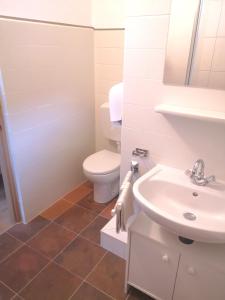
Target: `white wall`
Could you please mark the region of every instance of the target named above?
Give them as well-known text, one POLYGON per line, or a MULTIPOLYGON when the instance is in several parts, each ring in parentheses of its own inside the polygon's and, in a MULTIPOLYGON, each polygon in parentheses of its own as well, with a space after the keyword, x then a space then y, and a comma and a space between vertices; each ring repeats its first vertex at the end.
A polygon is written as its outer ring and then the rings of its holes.
POLYGON ((100 116, 100 105, 108 101, 108 94, 110 89, 113 85, 122 81, 123 79, 123 68, 124 46, 124 30, 123 30, 125 23, 125 0, 93 0, 92 4, 93 10, 93 25, 96 29, 94 33, 95 39, 95 46, 94 50, 95 54, 95 102, 96 150, 107 149, 113 151, 118 151, 115 143, 110 141, 104 137, 99 116, 100 116))
POLYGON ((147 171, 149 167, 156 163, 160 163, 179 168, 184 170, 192 167, 195 160, 202 157, 206 163, 206 174, 214 173, 217 177, 225 179, 225 134, 225 125, 189 119, 184 119, 180 117, 166 117, 155 112, 154 107, 161 103, 168 103, 186 106, 223 111, 225 112, 225 91, 166 86, 163 83, 163 77, 167 37, 170 13, 170 0, 127 0, 127 10, 128 18, 126 22, 125 49, 124 75, 125 91, 125 98, 123 110, 124 120, 122 134, 122 178, 129 167, 132 151, 135 147, 148 148, 150 155, 149 159, 141 167, 142 172, 147 171))
POLYGON ((15 17, 46 21, 66 23, 78 25, 91 26, 98 28, 124 28, 125 0, 65 0, 67 1, 59 0, 38 0, 40 1, 32 0, 23 0, 19 1, 15 0, 0 0, 0 15, 3 16, 15 17))
POLYGON ((225 20, 225 0, 206 0, 202 2, 202 6, 200 22, 198 33, 198 39, 195 51, 194 59, 192 68, 192 72, 191 83, 195 86, 208 87, 212 88, 225 89, 225 20))
POLYGON ((77 28, 44 24, 33 22, 17 21, 2 19, 0 25, 1 49, 1 57, 0 61, 6 93, 5 114, 9 129, 9 135, 19 196, 23 214, 23 220, 27 221, 81 183, 84 179, 82 171, 82 163, 85 157, 94 152, 94 75, 96 75, 96 113, 98 149, 111 147, 103 136, 98 122, 100 104, 108 100, 107 96, 109 88, 114 84, 122 80, 123 40, 123 31, 110 29, 123 27, 124 12, 123 7, 124 1, 93 1, 89 0, 53 1, 23 1, 3 0, 0 3, 0 15, 7 17, 12 17, 89 26, 93 26, 92 19, 96 21, 94 25, 110 30, 95 32, 90 29, 77 28))
POLYGON ((125 0, 92 0, 92 22, 94 27, 97 28, 124 28, 125 24, 124 25, 125 17, 125 0))
POLYGON ((8 125, 10 144, 13 159, 17 185, 24 221, 28 221, 80 184, 85 180, 82 170, 82 162, 89 155, 94 152, 94 81, 93 30, 89 28, 82 28, 0 19, 0 37, 1 41, 0 56, 0 62, 5 90, 4 114, 8 125))
POLYGON ((100 119, 100 107, 103 103, 108 102, 108 94, 110 89, 113 85, 118 83, 123 80, 123 68, 124 46, 124 30, 95 30, 95 50, 94 48, 95 54, 95 119, 96 129, 95 133, 96 143, 96 150, 107 149, 113 151, 117 151, 116 143, 109 140, 104 137, 100 119))
POLYGON ((23 18, 46 21, 66 23, 78 25, 91 26, 92 24, 92 13, 91 9, 92 5, 92 0, 37 0, 0 0, 0 16, 6 16, 23 18))

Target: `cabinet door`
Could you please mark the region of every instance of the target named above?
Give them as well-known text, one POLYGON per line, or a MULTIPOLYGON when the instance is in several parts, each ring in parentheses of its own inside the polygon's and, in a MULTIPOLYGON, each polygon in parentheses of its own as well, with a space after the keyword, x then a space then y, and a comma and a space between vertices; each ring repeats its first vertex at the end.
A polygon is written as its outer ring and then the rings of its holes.
POLYGON ((171 300, 172 298, 178 264, 179 258, 179 254, 152 240, 143 237, 137 234, 132 232, 131 234, 130 247, 130 253, 128 261, 128 283, 148 293, 157 299, 166 300, 171 300))
POLYGON ((190 258, 185 257, 181 257, 178 272, 175 288, 174 296, 173 300, 225 300, 225 273, 220 269, 206 262, 190 258))

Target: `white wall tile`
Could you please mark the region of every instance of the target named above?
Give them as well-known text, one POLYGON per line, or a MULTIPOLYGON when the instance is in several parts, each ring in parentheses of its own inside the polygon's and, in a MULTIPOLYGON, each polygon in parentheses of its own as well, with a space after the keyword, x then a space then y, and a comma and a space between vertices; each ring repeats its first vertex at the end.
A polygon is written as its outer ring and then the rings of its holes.
POLYGON ((12 0, 2 0, 0 3, 0 7, 1 15, 40 20, 67 23, 78 25, 92 25, 92 10, 91 12, 92 4, 92 0, 82 0, 82 2, 79 0, 67 1, 65 4, 65 1, 61 0, 56 1, 52 0, 47 1, 43 0, 36 1, 22 0, 19 2, 12 0))
POLYGON ((126 15, 129 16, 137 16, 150 15, 169 14, 170 12, 171 0, 126 0, 126 15))
POLYGON ((132 103, 134 104, 153 107, 157 102, 158 101, 154 101, 158 99, 162 96, 163 92, 163 88, 162 90, 163 85, 161 81, 157 81, 150 79, 137 78, 125 77, 124 81, 125 85, 125 97, 124 102, 127 103, 132 103), (149 99, 153 99, 150 102, 149 99))
POLYGON ((215 50, 212 63, 212 70, 215 71, 220 71, 224 72, 225 70, 225 37, 223 38, 217 38, 215 48, 215 50))
POLYGON ((209 83, 210 71, 197 71, 196 69, 194 73, 193 71, 193 74, 191 78, 190 84, 192 85, 190 86, 203 87, 208 87, 209 85, 209 83))
POLYGON ((212 88, 224 90, 225 88, 225 70, 224 72, 220 71, 221 72, 211 72, 210 74, 209 83, 209 87, 212 88))
POLYGON ((201 17, 200 22, 200 28, 199 33, 201 36, 208 37, 213 37, 217 35, 217 31, 218 29, 221 12, 222 6, 222 0, 206 0, 208 1, 203 1, 201 17))
POLYGON ((95 62, 96 64, 119 65, 121 66, 123 63, 124 49, 122 48, 95 48, 95 62))
POLYGON ((108 94, 110 89, 113 85, 122 81, 123 79, 123 70, 124 48, 124 30, 95 30, 95 138, 96 150, 106 149, 116 151, 116 144, 110 141, 104 137, 103 132, 101 127, 100 116, 100 105, 108 101, 108 94))
POLYGON ((135 78, 152 79, 157 80, 161 79, 163 75, 165 50, 159 49, 126 49, 125 52, 124 64, 125 66, 125 77, 130 78, 135 78))
POLYGON ((96 30, 94 31, 95 43, 95 47, 99 48, 102 47, 107 48, 105 47, 114 48, 124 48, 124 30, 96 30))
POLYGON ((150 133, 155 134, 157 131, 157 134, 161 135, 168 136, 172 135, 171 126, 170 124, 164 116, 155 112, 154 107, 142 106, 141 105, 125 104, 124 106, 124 110, 125 112, 123 120, 123 124, 125 127, 135 129, 141 131, 139 132, 144 132, 148 131, 150 133))
POLYGON ((0 20, 0 36, 7 36, 7 39, 3 40, 0 52, 0 57, 7 102, 3 106, 7 109, 4 113, 7 120, 11 149, 15 166, 15 171, 20 198, 25 212, 25 221, 29 220, 38 214, 81 183, 85 179, 82 170, 82 161, 94 151, 94 75, 93 38, 93 29, 71 28, 71 27, 57 26, 28 22, 0 20), (8 53, 4 50, 9 47, 8 53), (18 36, 18 31, 23 33, 18 36), (51 46, 47 42, 51 40, 51 46))
MULTIPOLYGON (((149 49, 144 38, 150 29, 146 27, 146 23, 140 15, 151 15, 152 10, 156 14, 155 18, 161 18, 159 11, 154 11, 157 5, 161 5, 161 13, 165 12, 169 13, 167 1, 128 1, 130 6, 128 9, 129 14, 135 15, 134 11, 136 10, 136 17, 129 18, 126 40, 124 72, 125 94, 125 98, 123 110, 124 120, 122 132, 122 157, 121 180, 129 167, 132 150, 136 147, 142 147, 148 149, 150 154, 149 158, 144 160, 140 160, 141 173, 145 172, 155 164, 160 163, 183 169, 191 168, 195 160, 201 157, 206 161, 206 174, 214 174, 219 178, 225 179, 225 168, 224 170, 225 159, 224 155, 225 149, 224 126, 219 124, 175 117, 164 116, 155 112, 154 107, 161 103, 170 103, 176 105, 191 106, 199 108, 225 111, 224 91, 216 90, 189 88, 163 85, 163 72, 165 56, 165 49, 155 50, 149 49), (138 39, 137 31, 139 32, 143 31, 144 34, 138 39), (135 49, 129 49, 135 45, 135 49), (138 26, 133 26, 133 24, 138 24, 138 26)), ((204 68, 209 66, 212 54, 206 53, 201 62, 204 68)), ((161 29, 157 28, 152 32, 155 36, 150 38, 157 45, 158 41, 157 36, 161 33, 161 29)), ((199 74, 202 81, 208 80, 209 73, 199 74)), ((151 49, 155 46, 151 44, 151 49)), ((221 72, 214 72, 218 74, 221 72)))
POLYGON ((102 78, 104 78, 107 80, 115 80, 119 77, 120 78, 122 78, 122 70, 120 65, 116 65, 96 64, 95 72, 96 80, 98 80, 102 78))
POLYGON ((125 10, 124 0, 92 0, 92 8, 93 26, 96 28, 124 28, 125 10))
POLYGON ((201 42, 201 46, 199 61, 199 70, 203 71, 206 70, 210 70, 212 65, 212 61, 214 53, 214 49, 216 40, 216 38, 203 38, 201 42))
POLYGON ((218 36, 223 37, 221 36, 225 37, 225 1, 223 0, 222 8, 222 12, 221 13, 219 26, 218 31, 218 36))
POLYGON ((146 17, 134 18, 131 17, 127 19, 126 24, 126 39, 125 41, 127 49, 132 48, 165 48, 167 39, 168 26, 169 22, 169 16, 162 16, 158 17, 154 16, 144 16, 146 17), (154 34, 157 29, 158 34, 156 35, 154 34))

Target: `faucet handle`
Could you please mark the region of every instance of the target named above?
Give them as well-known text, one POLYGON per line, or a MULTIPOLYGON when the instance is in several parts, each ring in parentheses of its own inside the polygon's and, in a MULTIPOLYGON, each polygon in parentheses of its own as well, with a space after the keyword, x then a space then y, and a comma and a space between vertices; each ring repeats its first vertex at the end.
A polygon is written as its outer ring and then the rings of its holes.
POLYGON ((190 177, 193 175, 193 171, 190 169, 187 169, 187 171, 186 169, 184 173, 186 173, 184 174, 190 177))
POLYGON ((216 177, 213 175, 206 177, 205 179, 207 183, 214 182, 216 181, 216 177))

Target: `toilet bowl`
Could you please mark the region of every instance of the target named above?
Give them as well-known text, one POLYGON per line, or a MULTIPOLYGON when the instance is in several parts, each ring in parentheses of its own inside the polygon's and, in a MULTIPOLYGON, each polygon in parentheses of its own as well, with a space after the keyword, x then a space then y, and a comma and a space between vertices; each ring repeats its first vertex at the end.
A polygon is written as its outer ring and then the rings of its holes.
POLYGON ((118 195, 119 191, 120 162, 120 154, 116 153, 106 150, 102 150, 91 155, 84 160, 83 165, 83 171, 88 180, 94 184, 94 200, 99 203, 105 203, 111 200, 118 195))

